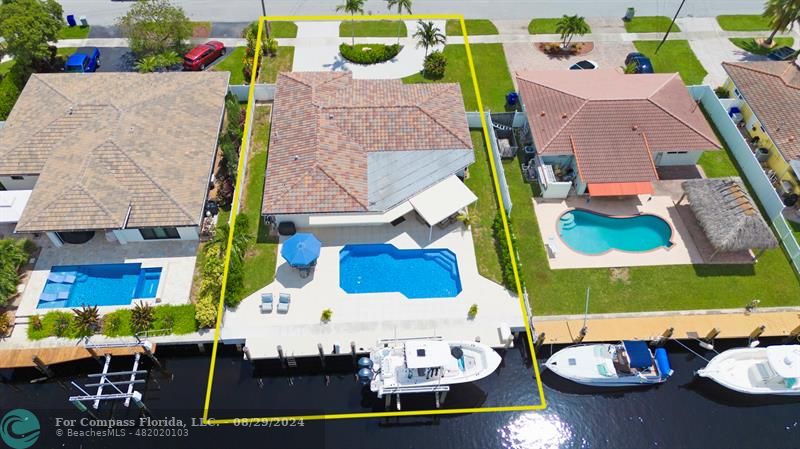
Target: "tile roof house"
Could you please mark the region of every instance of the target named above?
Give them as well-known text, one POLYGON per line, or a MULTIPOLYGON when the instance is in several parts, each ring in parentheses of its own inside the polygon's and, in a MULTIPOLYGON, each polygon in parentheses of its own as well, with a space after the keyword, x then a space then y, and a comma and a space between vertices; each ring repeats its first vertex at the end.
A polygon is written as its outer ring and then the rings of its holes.
POLYGON ((733 97, 743 101, 738 104, 742 117, 742 124, 759 147, 768 149, 770 156, 767 162, 770 167, 778 176, 792 184, 795 193, 800 193, 800 132, 800 112, 797 107, 800 102, 800 69, 795 61, 755 61, 753 62, 726 62, 722 64, 730 78, 724 85, 733 97))
POLYGON ((277 81, 262 209, 263 215, 310 225, 348 223, 360 220, 364 223, 385 223, 412 210, 407 200, 462 171, 475 160, 459 85, 455 84, 404 84, 399 80, 354 80, 349 72, 280 73, 277 81))
POLYGON ((42 232, 61 233, 97 230, 113 231, 120 242, 157 238, 196 238, 196 229, 202 218, 223 114, 229 74, 222 72, 141 74, 130 73, 60 74, 33 74, 0 132, 0 181, 10 189, 33 189, 29 199, 17 223, 15 232, 42 232))
POLYGON ((517 73, 519 89, 528 120, 537 155, 544 163, 553 162, 576 172, 578 194, 588 185, 589 194, 595 196, 612 196, 653 192, 650 182, 658 180, 657 167, 663 165, 695 165, 703 151, 722 148, 698 105, 692 99, 678 74, 645 74, 627 75, 613 69, 575 71, 527 71, 517 73))

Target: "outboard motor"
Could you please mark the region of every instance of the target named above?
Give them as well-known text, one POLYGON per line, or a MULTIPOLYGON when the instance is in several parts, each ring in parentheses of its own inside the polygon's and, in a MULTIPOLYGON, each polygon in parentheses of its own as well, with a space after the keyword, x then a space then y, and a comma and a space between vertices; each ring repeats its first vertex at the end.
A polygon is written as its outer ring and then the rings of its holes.
POLYGON ((368 385, 372 381, 373 373, 371 369, 365 367, 358 369, 357 376, 358 380, 361 385, 368 385))
POLYGON ((358 360, 357 364, 359 368, 366 368, 371 370, 373 366, 373 361, 368 357, 362 357, 358 360))

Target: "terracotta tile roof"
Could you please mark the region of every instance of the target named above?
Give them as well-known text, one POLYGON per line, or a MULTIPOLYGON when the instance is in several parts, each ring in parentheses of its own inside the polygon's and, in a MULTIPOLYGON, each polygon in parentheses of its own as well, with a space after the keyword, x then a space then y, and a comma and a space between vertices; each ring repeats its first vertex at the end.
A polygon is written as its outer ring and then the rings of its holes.
POLYGON ((754 112, 774 143, 787 161, 800 158, 800 109, 800 69, 793 61, 760 61, 752 62, 723 63, 724 68, 747 103, 754 112))
POLYGON ((55 231, 198 225, 202 214, 227 88, 229 74, 222 72, 145 74, 123 73, 68 74, 36 74, 31 77, 7 120, 0 145, 0 175, 40 175, 16 229, 18 232, 55 231))
POLYGON ((626 75, 614 70, 588 70, 584 71, 529 71, 517 73, 519 89, 527 114, 537 152, 543 155, 575 154, 584 180, 588 182, 630 182, 656 180, 657 176, 652 164, 652 152, 671 151, 701 151, 721 148, 710 126, 677 74, 648 74, 626 75))
MULTIPOLYGON (((370 201, 370 185, 376 186, 376 180, 368 177, 369 155, 383 152, 416 151, 428 154, 429 150, 446 151, 456 150, 469 154, 470 160, 462 168, 472 162, 472 145, 460 90, 457 84, 404 84, 399 80, 354 80, 350 73, 304 72, 300 73, 280 73, 277 82, 262 210, 264 214, 286 213, 361 212, 393 206, 370 201)), ((442 179, 438 174, 421 181, 426 187, 442 179)))

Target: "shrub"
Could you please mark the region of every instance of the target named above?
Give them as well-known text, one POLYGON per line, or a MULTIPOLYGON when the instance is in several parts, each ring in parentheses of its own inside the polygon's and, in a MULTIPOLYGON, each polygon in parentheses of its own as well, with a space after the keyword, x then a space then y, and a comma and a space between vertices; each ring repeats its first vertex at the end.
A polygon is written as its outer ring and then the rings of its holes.
POLYGON ((73 318, 77 336, 83 337, 93 335, 99 327, 100 321, 98 306, 88 306, 84 305, 79 309, 72 309, 75 315, 73 318))
POLYGON ((469 309, 468 312, 468 316, 470 319, 474 319, 478 312, 478 305, 476 304, 472 304, 469 309))
POLYGON ((430 78, 439 79, 443 77, 445 73, 447 62, 446 56, 440 51, 434 51, 427 56, 424 61, 423 72, 425 76, 430 78))
POLYGON ((113 337, 121 335, 126 318, 129 325, 130 317, 130 313, 126 310, 120 310, 106 315, 103 320, 103 333, 104 335, 113 337), (128 312, 123 316, 122 312, 128 312))
POLYGON ((0 120, 6 120, 20 94, 25 82, 25 77, 21 70, 18 70, 16 64, 0 81, 0 120))
POLYGON ((68 314, 64 313, 60 314, 55 318, 54 331, 55 336, 60 337, 67 337, 69 334, 70 328, 72 324, 72 317, 68 314))
POLYGON ((215 326, 217 314, 217 307, 211 297, 206 296, 200 298, 196 304, 195 313, 195 317, 198 327, 203 328, 211 328, 215 326))
POLYGON ((6 336, 10 332, 12 325, 10 314, 6 312, 2 312, 0 315, 0 336, 6 336))
POLYGON ((278 41, 271 37, 267 37, 269 38, 262 39, 262 55, 276 56, 278 51, 278 41))
POLYGON ((25 240, 9 239, 2 239, 0 242, 0 306, 6 305, 10 298, 17 294, 17 288, 19 281, 18 271, 28 260, 29 254, 26 250, 27 244, 25 240))
POLYGON ((381 63, 393 59, 402 50, 402 46, 395 44, 390 45, 376 44, 363 44, 351 45, 343 43, 339 46, 341 56, 347 60, 357 64, 367 65, 381 63))
POLYGON ((137 303, 132 311, 131 318, 131 326, 135 333, 142 332, 150 329, 155 319, 153 308, 150 304, 141 301, 137 303))
MULTIPOLYGON (((492 229, 495 241, 496 250, 497 250, 502 272, 503 285, 511 291, 515 291, 516 285, 512 263, 511 254, 507 242, 501 215, 498 212, 492 225, 492 229)), ((514 235, 511 221, 509 218, 508 223, 512 244, 516 245, 516 239, 514 235)))
POLYGON ((720 86, 716 88, 715 87, 714 91, 718 98, 729 98, 730 94, 728 90, 724 86, 720 86))
POLYGON ((30 317, 29 321, 29 325, 32 329, 37 330, 41 330, 43 326, 42 323, 41 317, 38 315, 34 315, 30 317))
POLYGON ((328 322, 331 320, 333 312, 330 308, 323 310, 321 316, 321 321, 324 322, 328 322))

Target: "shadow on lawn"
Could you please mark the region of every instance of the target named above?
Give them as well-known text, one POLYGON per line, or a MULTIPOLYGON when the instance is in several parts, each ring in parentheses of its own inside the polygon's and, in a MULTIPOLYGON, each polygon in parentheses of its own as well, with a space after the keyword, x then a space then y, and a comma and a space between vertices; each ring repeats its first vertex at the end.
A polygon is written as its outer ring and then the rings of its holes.
POLYGON ((754 264, 721 264, 717 265, 705 264, 700 265, 694 264, 693 268, 697 276, 702 277, 725 276, 754 276, 755 274, 754 264))

